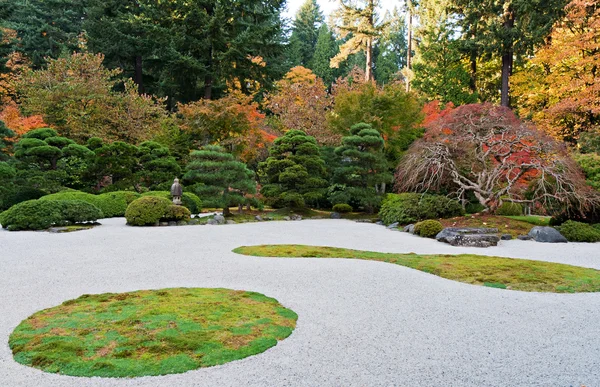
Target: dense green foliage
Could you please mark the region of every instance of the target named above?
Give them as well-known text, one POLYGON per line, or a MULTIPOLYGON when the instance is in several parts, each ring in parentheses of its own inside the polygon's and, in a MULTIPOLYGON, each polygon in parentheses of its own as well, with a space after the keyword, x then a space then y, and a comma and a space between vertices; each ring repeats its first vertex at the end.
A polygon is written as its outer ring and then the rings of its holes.
POLYGON ((558 228, 560 232, 568 241, 573 242, 600 242, 600 230, 588 224, 570 220, 562 224, 562 225, 558 228))
POLYGON ((425 220, 415 224, 414 231, 415 234, 426 238, 435 238, 438 233, 442 231, 444 227, 439 221, 435 220, 425 220))
POLYGON ((464 211, 460 203, 444 196, 426 194, 406 193, 401 194, 388 194, 383 202, 379 215, 385 224, 390 224, 394 223, 407 224, 423 220, 430 219, 448 218, 463 215, 464 211))
POLYGON ((206 207, 223 208, 225 214, 229 214, 229 207, 233 205, 241 206, 251 204, 251 198, 247 196, 256 193, 256 183, 254 179, 254 173, 242 162, 235 160, 234 156, 226 151, 223 147, 215 146, 206 146, 191 153, 191 160, 187 167, 187 171, 183 179, 185 183, 191 186, 194 191, 201 199, 206 207))
POLYGON ((360 123, 350 127, 350 135, 342 138, 342 146, 335 149, 335 154, 340 158, 339 167, 334 170, 332 182, 337 185, 329 195, 330 202, 334 204, 345 203, 357 208, 361 208, 370 213, 380 206, 381 199, 385 189, 385 185, 393 180, 383 151, 385 142, 378 131, 368 124, 360 123))
MULTIPOLYGON (((195 194, 191 192, 183 192, 182 198, 182 205, 188 209, 192 214, 197 214, 201 212, 202 206, 202 200, 195 194)), ((152 191, 148 192, 144 192, 141 196, 147 196, 160 197, 172 201, 172 197, 170 191, 152 191)))
POLYGON ((149 226, 154 225, 164 218, 168 208, 172 205, 172 202, 165 198, 153 196, 146 196, 135 200, 128 206, 125 215, 128 224, 132 226, 149 226))
POLYGON ((92 222, 103 217, 102 211, 96 206, 80 200, 57 200, 53 201, 31 200, 16 205, 0 214, 0 222, 2 226, 10 231, 27 230, 43 230, 53 226, 62 226, 79 223, 92 222))
POLYGON ((600 153, 588 153, 586 154, 575 154, 574 158, 582 169, 586 177, 588 184, 598 190, 600 190, 600 153))
POLYGON ((14 137, 14 132, 7 128, 5 124, 1 119, 0 122, 0 161, 5 161, 8 157, 6 153, 8 145, 10 144, 10 138, 14 137))
POLYGON ((279 208, 283 207, 300 208, 318 203, 324 196, 327 187, 325 163, 321 156, 315 139, 298 130, 290 130, 282 137, 276 139, 269 153, 269 158, 264 162, 260 164, 260 177, 263 185, 261 192, 265 197, 268 203, 279 208))
POLYGON ((176 205, 172 204, 166 210, 162 218, 166 221, 186 221, 190 220, 191 216, 190 210, 183 206, 176 205))
POLYGON ((85 295, 57 306, 37 312, 19 324, 9 337, 9 345, 17 362, 49 372, 73 376, 126 378, 181 373, 202 367, 213 366, 244 358, 265 351, 290 335, 296 325, 297 315, 274 299, 258 293, 224 289, 175 288, 171 289, 148 290, 117 294, 113 293, 85 295), (80 356, 84 352, 94 356, 80 356))
POLYGON ((503 204, 498 207, 495 212, 497 215, 506 216, 519 216, 523 215, 523 207, 521 204, 517 203, 507 202, 503 202, 503 204))
POLYGON ((127 206, 134 200, 139 197, 139 194, 133 192, 121 191, 113 192, 97 195, 76 191, 62 191, 57 193, 44 196, 39 200, 48 201, 55 201, 74 200, 83 201, 98 207, 106 218, 116 217, 120 217, 124 216, 127 206))
POLYGON ((342 213, 349 213, 353 211, 353 207, 348 204, 344 203, 339 203, 332 206, 334 207, 331 209, 335 212, 342 213))

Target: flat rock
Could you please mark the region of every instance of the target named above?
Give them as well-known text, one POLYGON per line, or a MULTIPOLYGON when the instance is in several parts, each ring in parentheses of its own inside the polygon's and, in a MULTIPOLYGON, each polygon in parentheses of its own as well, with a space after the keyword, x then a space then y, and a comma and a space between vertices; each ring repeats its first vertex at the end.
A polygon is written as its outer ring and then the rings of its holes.
POLYGON ((455 246, 476 247, 484 247, 497 246, 500 239, 495 233, 497 233, 499 229, 491 228, 454 228, 450 227, 444 229, 436 236, 436 240, 455 246))
POLYGON ((521 235, 517 236, 517 239, 521 240, 526 241, 532 240, 532 237, 528 235, 521 235))
POLYGON ((414 234, 415 225, 414 224, 410 224, 406 226, 405 226, 403 230, 404 232, 408 232, 409 233, 414 234))
POLYGON ((337 212, 332 212, 334 213, 331 213, 330 217, 333 219, 341 219, 341 214, 337 212))
POLYGON ((502 240, 512 240, 513 238, 511 234, 504 234, 499 238, 502 240))
POLYGON ((388 229, 393 229, 398 227, 399 223, 398 222, 394 222, 396 223, 393 223, 387 226, 388 229))
POLYGON ((528 235, 537 242, 550 243, 568 243, 567 239, 557 230, 551 227, 535 226, 530 231, 528 235))

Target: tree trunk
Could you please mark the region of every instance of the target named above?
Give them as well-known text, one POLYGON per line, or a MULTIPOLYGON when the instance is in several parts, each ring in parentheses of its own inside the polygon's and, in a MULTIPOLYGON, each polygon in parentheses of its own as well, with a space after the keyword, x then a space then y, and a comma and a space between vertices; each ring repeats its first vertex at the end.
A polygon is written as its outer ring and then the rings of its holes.
POLYGON ((238 207, 238 213, 241 214, 243 213, 243 204, 239 204, 238 207))
POLYGON ((229 207, 224 207, 223 210, 223 216, 231 216, 231 213, 229 207))
POLYGON ((144 94, 145 92, 143 81, 143 64, 141 55, 136 55, 135 58, 134 77, 134 81, 138 86, 138 93, 140 94, 144 94))
POLYGON ((471 70, 470 79, 470 84, 469 86, 473 94, 477 93, 477 54, 474 50, 471 54, 470 63, 471 70))
POLYGON ((412 17, 413 19, 411 5, 409 0, 407 3, 407 13, 408 25, 407 32, 408 30, 407 49, 407 61, 406 68, 407 66, 406 81, 406 91, 409 92, 411 88, 409 76, 412 65, 412 33, 413 35, 412 26, 412 17))
MULTIPOLYGON (((512 75, 513 59, 513 42, 511 41, 504 47, 504 51, 502 57, 502 78, 501 101, 501 106, 510 107, 510 76, 512 75)), ((504 28, 509 30, 514 28, 515 16, 511 7, 505 12, 504 19, 504 28)))
POLYGON ((366 49, 366 63, 365 76, 365 80, 368 82, 372 80, 373 79, 372 70, 373 65, 372 52, 372 42, 373 42, 372 38, 369 38, 366 49))

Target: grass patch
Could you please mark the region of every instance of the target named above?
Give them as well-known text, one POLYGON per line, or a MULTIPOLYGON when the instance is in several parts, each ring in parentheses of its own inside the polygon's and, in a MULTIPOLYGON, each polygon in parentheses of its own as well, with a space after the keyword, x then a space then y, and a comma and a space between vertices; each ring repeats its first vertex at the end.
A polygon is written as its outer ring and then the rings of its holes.
POLYGON ((234 252, 240 254, 265 257, 303 257, 326 258, 348 258, 370 260, 392 263, 415 269, 449 279, 470 284, 514 290, 537 292, 568 293, 587 292, 600 292, 600 271, 593 269, 562 264, 530 260, 472 255, 428 255, 383 253, 328 247, 322 247, 299 245, 262 245, 235 248, 234 252))
POLYGON ((537 226, 549 226, 550 221, 551 217, 545 216, 504 216, 507 218, 517 221, 528 223, 537 226))
POLYGON ((458 217, 447 219, 441 219, 440 221, 444 227, 470 227, 479 228, 483 227, 492 228, 498 228, 498 235, 505 234, 509 234, 515 237, 528 234, 532 227, 532 223, 527 222, 519 219, 513 219, 513 217, 508 217, 492 215, 469 215, 462 217, 458 217))
POLYGON ((23 321, 10 336, 9 345, 17 362, 49 372, 74 376, 127 377, 172 374, 225 363, 263 352, 291 334, 296 325, 297 315, 279 304, 276 300, 257 293, 223 289, 176 288, 114 294, 84 295, 74 300, 66 301, 62 305, 40 311, 23 321))

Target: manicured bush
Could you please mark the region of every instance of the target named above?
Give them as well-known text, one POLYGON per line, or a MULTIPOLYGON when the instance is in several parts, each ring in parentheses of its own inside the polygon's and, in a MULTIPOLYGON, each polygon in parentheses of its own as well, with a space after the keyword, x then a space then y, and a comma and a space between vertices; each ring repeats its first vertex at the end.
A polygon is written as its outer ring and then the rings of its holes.
POLYGON ((436 235, 443 230, 443 225, 439 221, 435 220, 424 220, 426 221, 418 222, 415 226, 414 233, 422 237, 429 238, 435 238, 436 235))
MULTIPOLYGON (((187 208, 192 214, 196 214, 200 213, 202 207, 202 203, 200 198, 196 195, 190 192, 183 192, 182 198, 182 202, 183 206, 187 208)), ((172 202, 172 197, 169 191, 151 191, 142 194, 142 197, 150 196, 155 197, 159 197, 164 198, 172 202)))
POLYGON ((134 226, 142 226, 153 225, 160 221, 164 216, 167 210, 172 204, 172 202, 162 197, 150 196, 144 196, 132 202, 127 208, 125 215, 128 224, 134 226))
POLYGON ((63 191, 53 194, 44 196, 41 200, 78 200, 83 201, 98 207, 106 218, 119 217, 123 217, 129 204, 140 196, 140 195, 134 192, 126 191, 117 191, 98 195, 77 191, 63 191))
POLYGON ((166 210, 161 220, 168 221, 185 221, 190 220, 191 216, 190 211, 186 207, 182 206, 175 205, 171 204, 166 210))
POLYGON ((61 201, 60 205, 62 212, 63 220, 70 224, 82 223, 95 221, 104 217, 102 211, 97 207, 89 203, 78 200, 71 200, 69 201, 61 201))
POLYGON ((46 201, 40 200, 32 200, 17 204, 1 214, 0 215, 0 222, 2 226, 10 231, 25 230, 42 230, 54 226, 62 226, 70 224, 95 221, 103 215, 100 209, 86 202, 69 200, 65 201, 61 200, 46 201))
POLYGON ((464 211, 461 205, 456 201, 443 196, 436 195, 409 193, 403 193, 401 194, 388 194, 383 203, 379 214, 382 220, 385 224, 389 224, 397 222, 401 224, 407 224, 416 222, 421 220, 432 219, 447 218, 464 215, 464 211))
POLYGON ((19 203, 40 198, 47 194, 47 192, 35 188, 27 187, 14 187, 14 190, 7 192, 6 196, 3 200, 2 207, 3 209, 7 209, 19 203))
POLYGON ((333 210, 334 212, 343 213, 348 213, 353 211, 353 207, 347 204, 341 203, 333 206, 333 210))
POLYGON ((517 203, 507 202, 503 202, 501 206, 500 206, 495 210, 496 215, 505 216, 519 216, 523 214, 523 207, 521 204, 517 203))
POLYGON ((600 242, 600 230, 588 224, 569 220, 563 224, 559 227, 557 227, 562 235, 570 242, 600 242))

